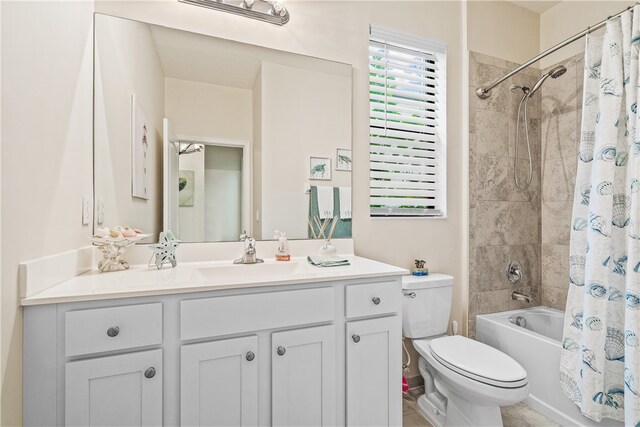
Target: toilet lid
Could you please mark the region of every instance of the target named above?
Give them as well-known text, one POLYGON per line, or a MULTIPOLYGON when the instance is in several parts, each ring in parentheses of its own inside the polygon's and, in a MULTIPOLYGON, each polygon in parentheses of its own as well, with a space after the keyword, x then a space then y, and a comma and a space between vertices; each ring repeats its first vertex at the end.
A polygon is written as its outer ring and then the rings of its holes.
POLYGON ((437 360, 449 368, 465 376, 487 384, 508 388, 517 388, 527 384, 527 374, 524 368, 508 355, 492 347, 477 341, 458 335, 433 339, 430 343, 431 353, 437 360))

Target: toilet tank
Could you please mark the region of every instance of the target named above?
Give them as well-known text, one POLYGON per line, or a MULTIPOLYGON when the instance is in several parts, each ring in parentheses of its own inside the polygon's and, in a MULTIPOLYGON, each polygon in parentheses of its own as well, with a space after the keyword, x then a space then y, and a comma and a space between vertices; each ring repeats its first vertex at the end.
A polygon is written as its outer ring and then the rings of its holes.
POLYGON ((406 338, 421 338, 439 335, 446 333, 451 310, 453 283, 453 276, 435 273, 427 276, 406 276, 402 277, 403 307, 403 333, 406 338))

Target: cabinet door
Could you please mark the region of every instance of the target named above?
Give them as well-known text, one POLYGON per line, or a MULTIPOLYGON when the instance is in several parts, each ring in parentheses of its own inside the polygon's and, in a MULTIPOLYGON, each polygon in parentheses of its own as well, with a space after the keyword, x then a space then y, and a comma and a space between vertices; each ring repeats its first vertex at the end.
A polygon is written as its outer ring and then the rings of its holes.
POLYGON ((258 369, 257 336, 246 337, 182 346, 181 353, 181 425, 186 426, 245 426, 257 424, 258 404, 258 369))
POLYGON ((332 426, 336 424, 335 403, 335 364, 336 360, 334 336, 334 326, 330 325, 275 333, 272 336, 272 420, 274 426, 332 426))
POLYGON ((401 372, 401 326, 399 316, 388 317, 367 320, 348 322, 346 340, 347 364, 346 368, 347 378, 347 426, 379 426, 383 425, 398 426, 402 424, 401 372))
POLYGON ((65 424, 71 426, 155 426, 162 425, 162 350, 156 350, 104 357, 67 363, 65 367, 65 424))

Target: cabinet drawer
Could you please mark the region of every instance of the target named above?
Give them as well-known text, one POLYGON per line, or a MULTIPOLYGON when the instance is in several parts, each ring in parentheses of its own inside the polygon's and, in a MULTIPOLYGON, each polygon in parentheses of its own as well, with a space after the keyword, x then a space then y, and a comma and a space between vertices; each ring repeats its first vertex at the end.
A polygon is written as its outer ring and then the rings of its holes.
POLYGON ((65 313, 65 356, 74 356, 93 353, 118 350, 151 345, 162 344, 162 303, 157 303, 71 311, 65 313))
POLYGON ((276 292, 187 300, 181 301, 181 320, 180 327, 182 340, 187 340, 290 326, 332 321, 334 317, 334 310, 335 300, 333 287, 321 288, 292 291, 276 292))
POLYGON ((346 287, 346 317, 349 318, 387 314, 401 311, 401 294, 402 296, 401 284, 397 282, 385 282, 372 284, 352 285, 346 287))

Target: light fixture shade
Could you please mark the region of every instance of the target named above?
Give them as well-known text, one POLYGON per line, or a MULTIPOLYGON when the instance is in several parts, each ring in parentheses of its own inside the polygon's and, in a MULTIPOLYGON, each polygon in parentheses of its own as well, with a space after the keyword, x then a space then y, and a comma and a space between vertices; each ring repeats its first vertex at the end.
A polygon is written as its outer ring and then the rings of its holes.
POLYGON ((278 25, 285 25, 289 20, 290 16, 282 1, 250 0, 177 0, 180 2, 227 12, 278 25))

